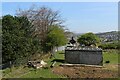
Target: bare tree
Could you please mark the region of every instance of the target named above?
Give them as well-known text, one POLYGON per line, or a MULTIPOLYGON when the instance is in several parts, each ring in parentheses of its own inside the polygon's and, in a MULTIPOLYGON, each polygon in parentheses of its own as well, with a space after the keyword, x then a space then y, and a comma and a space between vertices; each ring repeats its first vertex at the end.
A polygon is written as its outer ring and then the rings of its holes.
POLYGON ((41 39, 42 43, 45 41, 48 30, 49 27, 53 25, 59 25, 60 26, 63 22, 62 18, 61 20, 60 12, 58 11, 54 11, 50 8, 44 6, 40 8, 35 8, 35 6, 33 6, 27 10, 23 10, 19 9, 17 13, 18 16, 25 16, 32 22, 33 28, 35 31, 33 34, 41 39))

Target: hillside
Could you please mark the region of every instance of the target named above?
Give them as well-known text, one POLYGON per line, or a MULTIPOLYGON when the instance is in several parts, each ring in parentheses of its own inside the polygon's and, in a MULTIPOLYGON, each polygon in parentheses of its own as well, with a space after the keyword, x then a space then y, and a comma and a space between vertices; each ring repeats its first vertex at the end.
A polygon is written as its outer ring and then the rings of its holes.
POLYGON ((110 32, 99 33, 95 34, 99 37, 103 39, 103 41, 107 42, 116 41, 119 39, 118 36, 118 31, 112 31, 110 32))

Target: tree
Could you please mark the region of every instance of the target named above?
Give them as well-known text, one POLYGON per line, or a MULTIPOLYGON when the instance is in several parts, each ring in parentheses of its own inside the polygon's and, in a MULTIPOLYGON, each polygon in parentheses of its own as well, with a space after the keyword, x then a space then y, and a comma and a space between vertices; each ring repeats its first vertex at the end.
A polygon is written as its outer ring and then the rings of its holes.
POLYGON ((96 46, 100 41, 100 40, 95 34, 91 33, 88 33, 84 34, 77 38, 79 39, 77 41, 81 44, 85 45, 86 46, 95 45, 96 46))
POLYGON ((14 25, 18 23, 14 20, 14 17, 10 15, 7 15, 3 17, 2 22, 2 34, 3 32, 2 38, 3 36, 2 41, 2 46, 3 44, 2 49, 2 56, 3 58, 2 59, 3 63, 14 59, 13 56, 14 56, 13 52, 14 54, 14 50, 12 49, 15 49, 11 47, 15 46, 14 41, 12 40, 16 39, 15 34, 14 36, 15 32, 13 35, 14 30, 12 29, 15 29, 17 25, 16 26, 14 25))
POLYGON ((39 38, 41 41, 41 45, 42 47, 45 43, 46 37, 47 39, 48 28, 53 25, 60 25, 64 22, 63 21, 60 16, 59 11, 55 11, 50 8, 44 6, 40 8, 35 8, 34 6, 32 7, 31 8, 27 10, 21 10, 20 8, 17 14, 19 16, 26 16, 31 22, 34 26, 33 27, 34 31, 35 30, 33 34, 35 34, 33 35, 38 37, 39 37, 39 38))
POLYGON ((64 30, 60 27, 56 25, 52 26, 51 26, 48 33, 46 43, 47 51, 49 48, 49 51, 53 50, 56 46, 57 47, 65 45, 67 41, 66 37, 64 33, 64 30))
POLYGON ((68 30, 70 29, 65 29, 65 34, 67 38, 69 38, 73 36, 75 34, 72 32, 68 30))
POLYGON ((116 40, 114 43, 114 41, 110 43, 108 42, 107 42, 103 44, 103 43, 98 46, 99 47, 103 49, 119 49, 119 44, 116 40))
POLYGON ((0 25, 2 25, 2 19, 0 19, 0 25))
POLYGON ((29 59, 32 54, 38 52, 36 51, 40 51, 39 44, 39 40, 37 40, 37 38, 32 37, 32 33, 31 24, 27 18, 25 17, 18 17, 14 16, 16 17, 9 15, 5 15, 7 16, 3 16, 2 23, 2 30, 3 34, 2 43, 3 44, 2 47, 2 59, 3 63, 10 61, 13 61, 15 65, 16 64, 20 64, 24 63, 29 59))
MULTIPOLYGON (((2 19, 0 17, 0 49, 2 49, 2 39, 1 41, 2 37, 2 19)), ((2 54, 0 54, 0 64, 2 64, 2 54)))

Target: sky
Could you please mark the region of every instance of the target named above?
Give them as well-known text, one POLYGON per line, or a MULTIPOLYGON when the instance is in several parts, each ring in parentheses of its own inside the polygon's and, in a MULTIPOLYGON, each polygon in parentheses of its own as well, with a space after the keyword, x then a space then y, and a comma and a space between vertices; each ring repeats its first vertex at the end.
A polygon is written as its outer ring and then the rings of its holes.
POLYGON ((95 33, 102 32, 114 31, 118 30, 118 3, 116 2, 2 2, 2 15, 6 15, 8 14, 15 15, 17 10, 20 8, 26 10, 30 8, 33 4, 37 6, 37 7, 46 6, 52 8, 54 10, 59 10, 61 15, 61 16, 65 21, 64 25, 71 31, 77 33, 84 33, 91 32, 95 33))
POLYGON ((119 0, 0 0, 3 2, 119 2, 119 0))

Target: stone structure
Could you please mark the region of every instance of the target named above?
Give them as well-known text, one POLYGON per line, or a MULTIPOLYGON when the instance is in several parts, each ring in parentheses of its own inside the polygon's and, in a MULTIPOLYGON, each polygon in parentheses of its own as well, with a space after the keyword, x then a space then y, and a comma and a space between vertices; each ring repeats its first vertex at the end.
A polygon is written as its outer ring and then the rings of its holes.
POLYGON ((102 49, 96 48, 73 48, 75 47, 72 48, 66 47, 65 52, 65 60, 67 63, 76 64, 81 64, 96 65, 103 65, 103 58, 102 53, 102 49))

